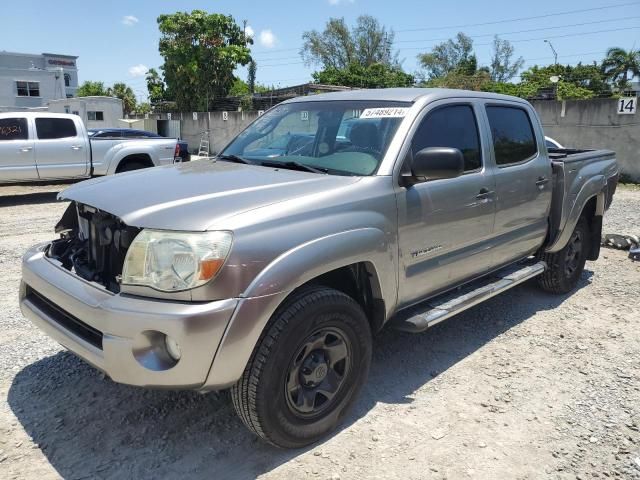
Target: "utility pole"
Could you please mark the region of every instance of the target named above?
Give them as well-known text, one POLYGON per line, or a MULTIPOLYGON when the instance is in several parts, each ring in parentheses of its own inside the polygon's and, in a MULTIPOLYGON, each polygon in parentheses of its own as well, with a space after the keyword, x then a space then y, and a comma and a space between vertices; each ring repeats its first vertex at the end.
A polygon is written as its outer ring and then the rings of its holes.
POLYGON ((549 44, 550 47, 554 55, 554 65, 557 65, 558 63, 558 55, 553 45, 550 41, 545 39, 544 42, 549 44))

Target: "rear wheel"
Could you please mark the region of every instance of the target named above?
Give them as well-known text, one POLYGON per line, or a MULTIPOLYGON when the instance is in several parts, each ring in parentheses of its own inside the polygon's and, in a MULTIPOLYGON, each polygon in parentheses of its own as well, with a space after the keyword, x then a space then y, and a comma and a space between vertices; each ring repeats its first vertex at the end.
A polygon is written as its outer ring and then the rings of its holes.
POLYGON ((561 251, 554 253, 542 253, 539 258, 547 263, 547 269, 543 274, 538 277, 538 282, 543 290, 553 293, 567 293, 575 288, 584 269, 587 255, 587 250, 590 244, 590 232, 586 218, 581 217, 577 224, 567 245, 561 251))
POLYGON ((337 426, 353 403, 367 377, 371 358, 371 334, 368 320, 358 303, 344 293, 329 288, 315 287, 294 296, 275 314, 238 383, 231 390, 234 407, 246 426, 269 443, 283 448, 298 448, 317 441, 337 426))
POLYGON ((130 161, 118 166, 115 173, 119 173, 126 172, 141 169, 148 168, 148 165, 142 162, 136 161, 130 161))

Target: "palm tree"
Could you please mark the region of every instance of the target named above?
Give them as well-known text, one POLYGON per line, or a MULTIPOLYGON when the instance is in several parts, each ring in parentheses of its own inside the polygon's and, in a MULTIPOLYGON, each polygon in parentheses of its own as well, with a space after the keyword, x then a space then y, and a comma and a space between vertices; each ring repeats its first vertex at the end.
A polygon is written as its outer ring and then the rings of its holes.
POLYGON ((627 51, 618 47, 608 49, 606 57, 602 63, 602 71, 606 78, 622 89, 628 86, 628 81, 636 76, 640 76, 640 51, 636 50, 631 50, 627 51))
POLYGON ((135 110, 136 106, 136 98, 134 93, 132 89, 124 83, 116 83, 108 89, 108 94, 111 96, 116 97, 122 100, 123 104, 123 110, 125 114, 130 113, 135 110))

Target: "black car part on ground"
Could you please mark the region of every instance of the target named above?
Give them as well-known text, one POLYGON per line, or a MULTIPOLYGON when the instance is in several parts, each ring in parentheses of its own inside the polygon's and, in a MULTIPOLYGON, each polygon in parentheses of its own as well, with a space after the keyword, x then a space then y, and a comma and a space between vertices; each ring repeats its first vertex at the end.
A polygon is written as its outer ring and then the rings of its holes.
POLYGON ((112 292, 117 293, 120 289, 119 282, 127 251, 140 229, 127 226, 116 217, 110 214, 82 204, 71 203, 60 221, 56 226, 56 232, 60 234, 60 239, 53 241, 46 252, 47 256, 60 261, 63 267, 74 272, 83 279, 99 283, 112 292))
POLYGON ((629 259, 636 261, 640 261, 640 237, 633 235, 605 234, 602 238, 602 244, 603 246, 620 250, 629 250, 629 259))

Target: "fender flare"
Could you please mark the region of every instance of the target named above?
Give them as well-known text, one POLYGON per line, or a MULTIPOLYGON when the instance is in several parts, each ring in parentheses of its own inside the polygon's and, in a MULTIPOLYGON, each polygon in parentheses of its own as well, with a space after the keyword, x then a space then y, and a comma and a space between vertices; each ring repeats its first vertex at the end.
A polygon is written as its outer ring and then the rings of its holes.
POLYGON ((121 161, 125 158, 132 155, 148 155, 154 166, 158 164, 154 156, 153 148, 147 147, 141 147, 137 145, 126 146, 118 149, 118 144, 111 149, 107 153, 105 156, 105 162, 107 165, 106 174, 110 175, 114 174, 121 161))
POLYGON ((596 203, 595 215, 603 216, 606 205, 606 177, 603 175, 597 175, 588 180, 582 187, 576 196, 570 211, 565 218, 564 223, 554 241, 545 250, 549 253, 554 253, 560 251, 567 245, 587 203, 595 197, 596 203))
POLYGON ((239 304, 231 318, 215 355, 206 381, 202 388, 208 390, 225 388, 235 383, 241 376, 272 315, 285 299, 297 288, 320 275, 351 264, 362 262, 372 264, 376 271, 387 311, 395 306, 397 293, 397 278, 391 246, 384 231, 374 228, 364 228, 334 234, 310 241, 289 250, 275 259, 258 275, 241 296, 239 304))

